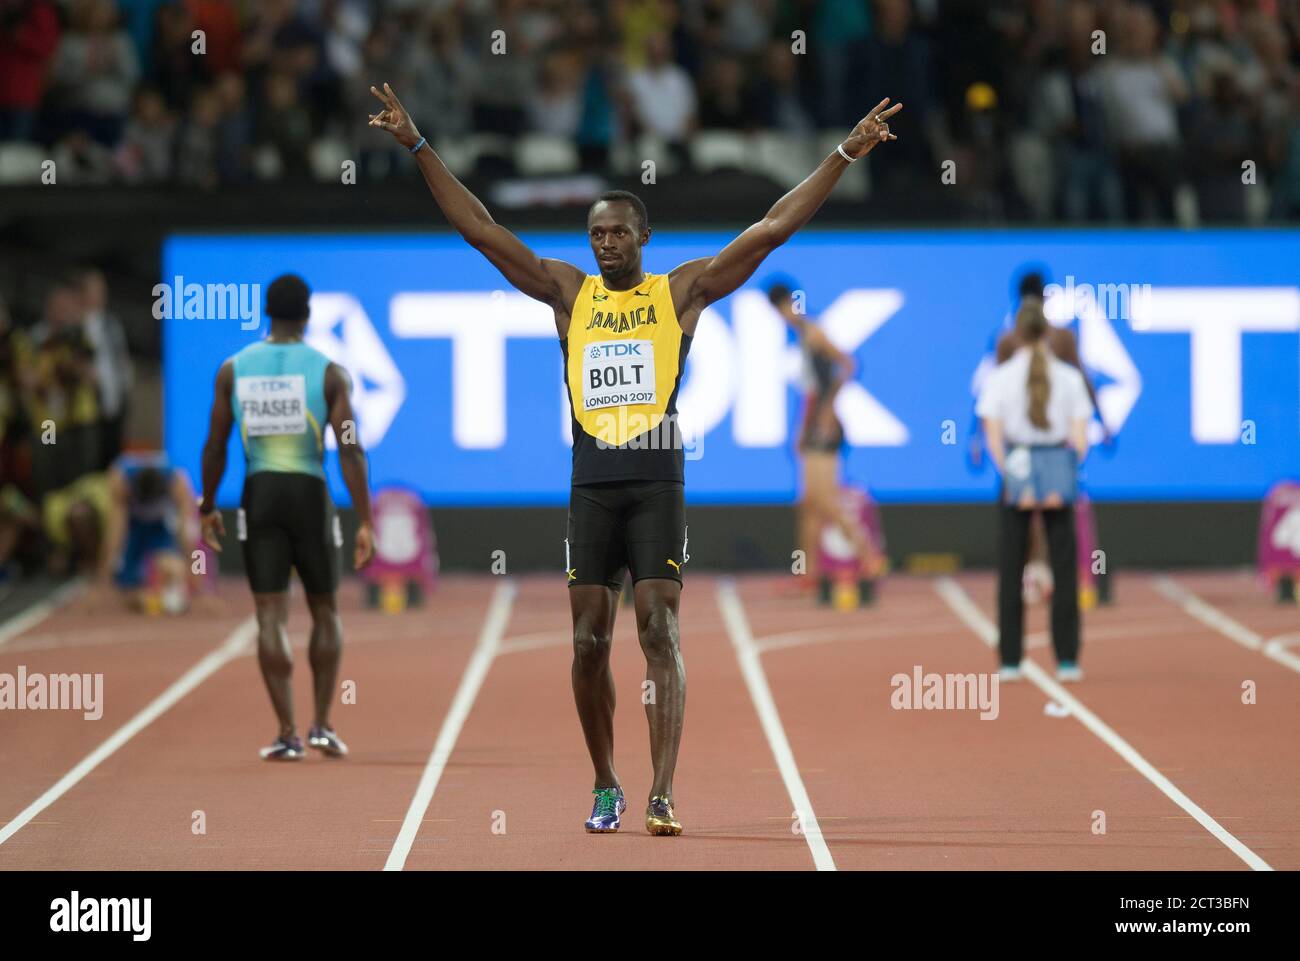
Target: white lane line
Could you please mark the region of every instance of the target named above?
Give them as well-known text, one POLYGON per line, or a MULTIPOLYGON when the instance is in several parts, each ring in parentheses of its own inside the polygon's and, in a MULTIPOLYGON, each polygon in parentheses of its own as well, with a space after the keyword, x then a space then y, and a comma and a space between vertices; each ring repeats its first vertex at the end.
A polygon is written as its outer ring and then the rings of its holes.
POLYGON ((1202 599, 1194 593, 1166 576, 1160 576, 1154 579, 1154 586, 1156 590, 1191 616, 1248 649, 1260 653, 1293 670, 1300 672, 1300 657, 1288 650, 1285 635, 1267 641, 1260 635, 1202 599))
POLYGON ((29 630, 46 619, 52 612, 80 593, 85 586, 83 578, 77 578, 55 589, 51 594, 4 622, 0 627, 0 648, 16 637, 29 630))
POLYGON ((755 647, 760 654, 772 651, 825 643, 848 641, 864 641, 876 639, 893 639, 905 633, 909 637, 945 631, 947 627, 937 622, 901 622, 897 624, 875 624, 863 627, 860 623, 833 627, 815 628, 770 635, 755 640, 755 647))
POLYGON ((474 652, 466 668, 423 772, 397 837, 394 842, 384 867, 385 872, 402 870, 457 740, 500 646, 510 615, 517 588, 511 580, 499 584, 490 601, 486 617, 474 652))
POLYGON ((837 870, 823 836, 810 799, 802 780, 761 664, 761 659, 744 613, 743 605, 731 580, 723 579, 718 582, 717 597, 719 606, 752 700, 790 799, 800 818, 804 836, 818 870, 837 870))
POLYGON ((498 656, 514 653, 551 647, 566 646, 572 643, 572 632, 563 632, 550 631, 524 635, 519 635, 506 639, 501 642, 498 652, 498 656))
POLYGON ((99 765, 228 662, 238 656, 256 638, 256 620, 250 617, 233 630, 219 647, 209 653, 149 704, 74 767, 49 789, 0 830, 1 845, 35 817, 65 794, 99 765))
MULTIPOLYGON (((1212 835, 1254 870, 1273 870, 1268 864, 1197 805, 1128 743, 1033 661, 1026 658, 1022 663, 1023 674, 1056 702, 1068 706, 1072 715, 1195 820, 1212 835)), ((941 577, 935 583, 935 589, 964 623, 989 647, 996 647, 998 639, 997 627, 983 612, 957 582, 948 577, 941 577)))

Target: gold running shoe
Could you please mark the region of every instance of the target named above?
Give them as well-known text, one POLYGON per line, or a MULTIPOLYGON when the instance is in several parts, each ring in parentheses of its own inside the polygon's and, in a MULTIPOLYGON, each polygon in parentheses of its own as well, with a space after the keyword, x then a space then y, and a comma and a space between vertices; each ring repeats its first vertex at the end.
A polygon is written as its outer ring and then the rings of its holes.
POLYGON ((663 796, 655 796, 650 799, 646 815, 646 828, 649 834, 657 836, 677 836, 681 834, 683 829, 680 821, 676 818, 672 804, 669 799, 663 796))

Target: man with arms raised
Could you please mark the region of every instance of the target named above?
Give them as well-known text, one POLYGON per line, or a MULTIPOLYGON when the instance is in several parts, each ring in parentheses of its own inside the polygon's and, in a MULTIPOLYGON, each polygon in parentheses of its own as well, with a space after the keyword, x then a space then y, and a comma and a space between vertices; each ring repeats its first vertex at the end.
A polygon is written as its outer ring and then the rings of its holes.
POLYGON ((647 706, 654 774, 645 823, 651 835, 679 835, 683 828, 673 808, 673 780, 684 715, 685 674, 679 647, 678 610, 687 550, 683 487, 684 454, 676 426, 676 399, 684 362, 702 310, 745 284, 763 260, 808 222, 836 185, 844 169, 883 141, 894 139, 886 121, 902 107, 882 100, 812 174, 715 256, 685 262, 666 274, 646 273, 641 254, 651 235, 644 203, 627 191, 606 192, 588 209, 587 234, 600 273, 594 276, 567 262, 538 257, 509 230, 495 222, 481 202, 449 172, 387 83, 382 91, 370 88, 383 107, 370 121, 413 152, 433 197, 454 228, 520 291, 552 307, 561 344, 573 419, 573 471, 566 546, 568 582, 574 634, 572 683, 579 716, 595 771, 595 804, 585 830, 595 833, 617 832, 626 803, 613 760, 614 683, 609 665, 613 627, 625 567, 632 573, 638 634, 655 696, 647 706))

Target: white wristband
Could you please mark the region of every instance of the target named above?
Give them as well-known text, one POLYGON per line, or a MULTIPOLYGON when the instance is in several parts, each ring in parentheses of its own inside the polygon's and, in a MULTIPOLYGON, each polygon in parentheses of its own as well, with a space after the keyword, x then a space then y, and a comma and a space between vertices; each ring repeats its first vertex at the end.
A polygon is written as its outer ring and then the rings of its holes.
POLYGON ((851 157, 845 152, 841 143, 837 145, 837 152, 849 163, 853 162, 858 158, 851 157))

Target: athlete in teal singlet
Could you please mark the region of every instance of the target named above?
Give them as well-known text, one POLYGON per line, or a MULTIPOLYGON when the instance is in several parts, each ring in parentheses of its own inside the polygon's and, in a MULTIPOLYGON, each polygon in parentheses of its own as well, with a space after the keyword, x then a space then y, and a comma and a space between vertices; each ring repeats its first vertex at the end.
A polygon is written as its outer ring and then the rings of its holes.
POLYGON ((350 381, 345 370, 303 342, 309 311, 310 290, 299 277, 284 274, 267 287, 266 310, 271 320, 269 337, 248 346, 223 363, 217 377, 208 438, 202 454, 203 497, 200 512, 204 540, 218 552, 225 526, 213 500, 224 473, 229 435, 237 425, 248 462, 237 528, 257 614, 259 664, 281 729, 275 741, 260 753, 267 760, 299 760, 305 753, 295 725, 291 691, 292 658, 286 631, 290 571, 296 568, 305 590, 312 620, 309 659, 313 670, 315 715, 307 743, 329 756, 342 757, 348 752, 329 721, 341 654, 341 630, 335 598, 341 531, 328 494, 323 464, 325 422, 330 423, 338 443, 340 467, 358 518, 353 566, 363 568, 374 551, 366 463, 350 401, 350 381))

